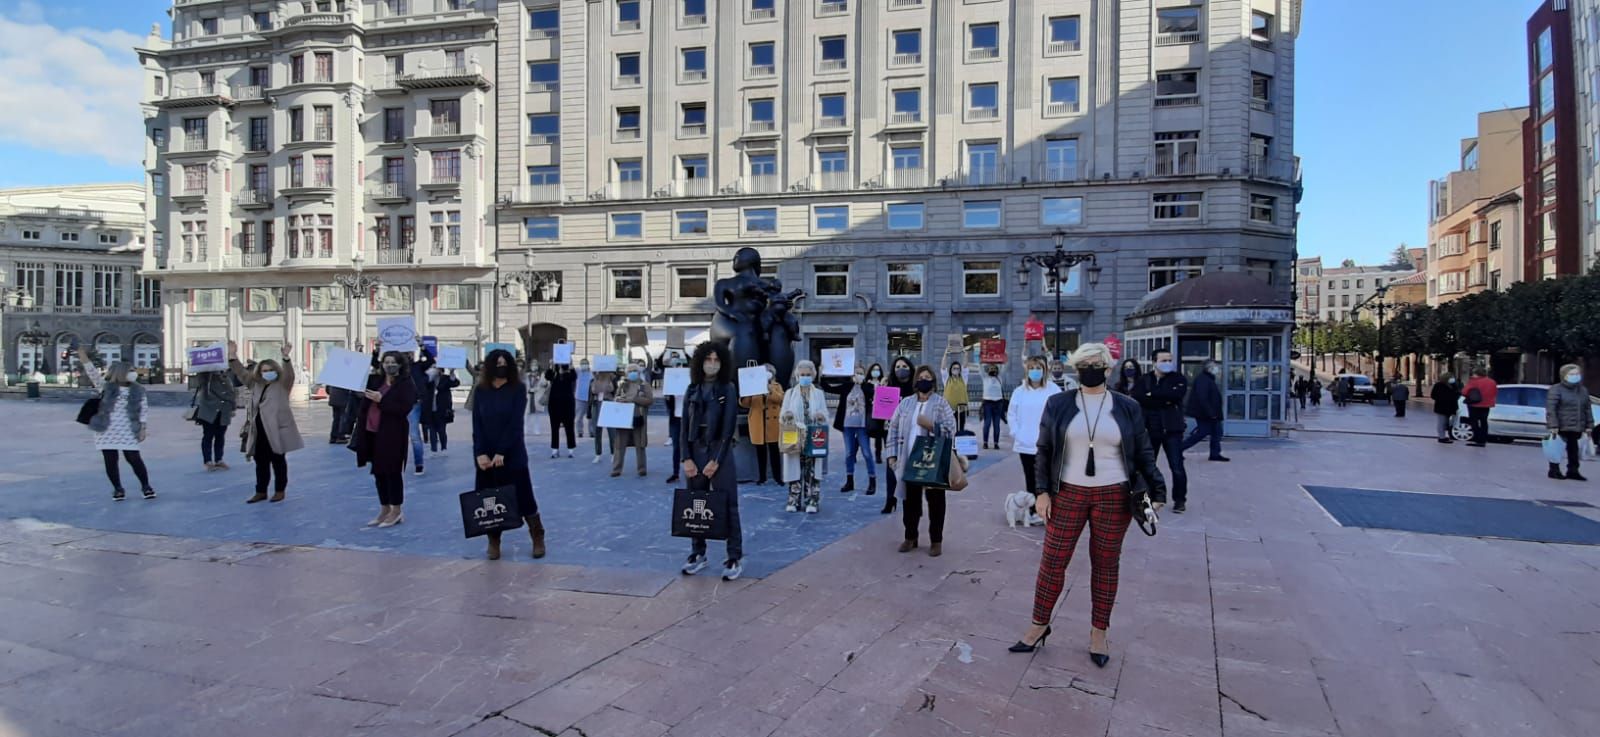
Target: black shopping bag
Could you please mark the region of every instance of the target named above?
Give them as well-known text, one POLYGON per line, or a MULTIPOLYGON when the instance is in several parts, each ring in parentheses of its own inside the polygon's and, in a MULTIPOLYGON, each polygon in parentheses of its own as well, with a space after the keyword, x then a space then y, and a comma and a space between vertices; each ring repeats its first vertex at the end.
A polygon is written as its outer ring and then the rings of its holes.
POLYGON ((916 439, 909 457, 905 461, 901 478, 905 483, 938 488, 948 487, 953 446, 952 441, 949 436, 939 435, 937 436, 921 436, 916 439))
POLYGON ((465 492, 459 496, 464 534, 466 538, 482 536, 492 532, 519 529, 524 523, 517 505, 515 486, 509 486, 465 492))
POLYGON ((728 536, 728 498, 725 492, 708 489, 676 489, 672 509, 672 536, 677 537, 703 538, 713 540, 726 540, 728 536))

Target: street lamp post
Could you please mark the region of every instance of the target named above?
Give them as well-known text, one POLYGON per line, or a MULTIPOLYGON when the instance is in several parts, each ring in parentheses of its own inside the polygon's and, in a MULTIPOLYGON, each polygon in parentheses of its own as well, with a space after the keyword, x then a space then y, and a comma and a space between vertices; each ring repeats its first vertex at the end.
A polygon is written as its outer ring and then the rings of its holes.
POLYGON ((361 308, 361 300, 368 298, 374 289, 381 286, 381 279, 363 272, 364 256, 359 251, 351 257, 353 273, 335 275, 335 282, 344 289, 352 309, 351 324, 354 337, 353 344, 365 348, 364 324, 365 320, 361 308))
POLYGON ((1386 314, 1391 307, 1385 300, 1388 287, 1384 286, 1377 289, 1373 295, 1364 300, 1351 310, 1352 320, 1358 319, 1361 309, 1371 303, 1371 309, 1377 314, 1377 338, 1376 342, 1377 364, 1377 385, 1379 394, 1383 393, 1385 385, 1383 333, 1382 331, 1386 314))
POLYGON ((1043 268, 1048 283, 1054 292, 1055 310, 1055 335, 1051 348, 1056 360, 1066 360, 1061 354, 1062 330, 1062 288, 1070 278, 1069 270, 1085 262, 1093 265, 1088 271, 1089 283, 1091 287, 1098 283, 1099 273, 1095 254, 1091 252, 1066 252, 1065 247, 1066 233, 1058 228, 1053 234, 1054 250, 1046 253, 1025 255, 1017 273, 1019 286, 1025 290, 1029 287, 1029 276, 1034 267, 1043 268))

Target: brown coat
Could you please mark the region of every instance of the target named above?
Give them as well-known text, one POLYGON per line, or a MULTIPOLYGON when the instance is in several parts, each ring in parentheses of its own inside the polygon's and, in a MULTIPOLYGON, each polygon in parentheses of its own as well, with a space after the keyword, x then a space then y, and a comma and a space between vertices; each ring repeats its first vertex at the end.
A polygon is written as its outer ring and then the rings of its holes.
POLYGON ((749 410, 748 429, 752 444, 759 445, 779 442, 779 420, 785 393, 781 385, 773 381, 768 383, 768 394, 741 398, 740 406, 749 410))
POLYGON ((296 373, 289 359, 281 361, 281 374, 276 382, 266 383, 236 360, 230 360, 230 368, 242 384, 247 397, 243 452, 247 458, 253 458, 257 441, 257 418, 259 417, 271 449, 279 453, 284 454, 302 449, 304 444, 290 405, 290 395, 296 380, 296 373))
POLYGON ((623 380, 618 382, 615 394, 611 401, 633 404, 635 422, 633 430, 616 430, 617 434, 613 447, 636 447, 647 448, 649 444, 647 415, 649 408, 653 401, 653 392, 650 385, 642 381, 633 381, 623 380))

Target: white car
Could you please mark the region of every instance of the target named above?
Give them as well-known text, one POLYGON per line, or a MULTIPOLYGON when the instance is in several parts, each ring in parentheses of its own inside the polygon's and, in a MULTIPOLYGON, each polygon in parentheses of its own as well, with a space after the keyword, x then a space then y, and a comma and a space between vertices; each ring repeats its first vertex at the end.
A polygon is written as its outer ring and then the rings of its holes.
MULTIPOLYGON (((1489 439, 1510 441, 1518 439, 1541 440, 1547 436, 1546 417, 1546 402, 1548 387, 1544 385, 1511 384, 1498 386, 1495 406, 1490 409, 1488 424, 1489 439)), ((1458 414, 1459 420, 1451 434, 1456 440, 1467 441, 1471 440, 1472 430, 1467 421, 1468 412, 1464 396, 1458 414)), ((1592 426, 1600 426, 1600 399, 1591 396, 1592 426)))
POLYGON ((1354 401, 1364 401, 1370 403, 1377 398, 1377 388, 1370 378, 1361 374, 1340 374, 1335 377, 1335 381, 1350 380, 1353 390, 1350 399, 1354 401))

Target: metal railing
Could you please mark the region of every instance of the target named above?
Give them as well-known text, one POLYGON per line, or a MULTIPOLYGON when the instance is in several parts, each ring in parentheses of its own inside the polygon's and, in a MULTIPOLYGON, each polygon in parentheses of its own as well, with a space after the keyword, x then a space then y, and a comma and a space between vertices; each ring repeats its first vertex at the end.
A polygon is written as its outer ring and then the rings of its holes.
POLYGON ((704 14, 695 14, 693 15, 685 15, 683 18, 683 27, 689 28, 702 27, 707 24, 707 16, 704 14))
POLYGON ((707 77, 707 72, 703 69, 685 69, 682 74, 682 82, 697 82, 704 81, 707 77))
POLYGON ((817 126, 823 129, 842 128, 847 127, 847 120, 845 116, 823 116, 819 118, 817 126))
POLYGON ((891 114, 890 124, 916 124, 922 122, 922 115, 920 111, 896 111, 891 114))
POLYGON ((998 47, 977 47, 968 50, 966 58, 970 61, 982 61, 1000 58, 1000 51, 998 47))
POLYGON ((274 203, 274 193, 268 189, 245 189, 235 193, 235 204, 242 207, 255 206, 266 206, 274 203))
POLYGON ((1180 107, 1197 106, 1201 104, 1200 94, 1196 94, 1167 96, 1161 97, 1156 97, 1154 101, 1154 107, 1180 107))
POLYGON ((752 8, 749 12, 749 18, 753 20, 761 20, 775 18, 775 8, 768 8, 752 8))
POLYGON ((615 133, 615 140, 620 141, 635 141, 640 140, 642 135, 640 128, 618 128, 615 133))
POLYGON ((1274 111, 1274 106, 1272 101, 1258 98, 1252 98, 1250 103, 1253 110, 1270 113, 1274 111))
POLYGON ((462 61, 441 66, 437 68, 429 68, 420 65, 416 70, 398 75, 397 81, 445 79, 478 75, 482 75, 482 71, 478 64, 462 61))
POLYGON ((618 74, 617 79, 616 86, 629 87, 640 86, 642 83, 642 75, 637 74, 629 75, 618 74))
POLYGON ((891 66, 908 66, 920 64, 922 61, 922 56, 920 52, 912 53, 896 53, 891 56, 891 66))
POLYGON ((375 248, 376 258, 376 263, 380 265, 403 265, 413 263, 413 249, 397 247, 375 248))
POLYGON ((966 118, 971 121, 980 121, 995 120, 1000 117, 1000 112, 998 107, 989 108, 984 106, 983 108, 969 108, 966 113, 966 118))
POLYGON ((848 13, 848 4, 847 0, 824 0, 819 7, 819 15, 831 15, 848 13))
POLYGON ((337 25, 345 23, 357 23, 360 17, 352 11, 340 12, 317 12, 302 14, 289 18, 284 25, 289 26, 312 25, 337 25))
POLYGON ((560 184, 547 184, 533 185, 518 186, 514 199, 520 202, 560 202, 563 192, 560 184))
POLYGON ((530 81, 528 87, 528 92, 533 93, 554 93, 559 92, 560 86, 559 81, 530 81))
POLYGON ((217 96, 228 97, 226 87, 216 84, 189 87, 185 86, 170 86, 166 98, 170 100, 199 98, 217 96))
POLYGON ((671 191, 672 195, 678 197, 705 197, 710 195, 713 189, 712 180, 708 178, 696 178, 694 179, 681 179, 673 181, 671 191))
POLYGON ((1051 101, 1046 104, 1045 114, 1048 116, 1056 116, 1074 114, 1079 113, 1079 103, 1075 101, 1051 101))
POLYGON ((459 185, 462 178, 460 172, 452 172, 448 171, 440 172, 431 172, 429 184, 438 185, 459 185))
POLYGON ((1047 55, 1054 55, 1072 53, 1080 50, 1080 41, 1076 40, 1065 40, 1061 41, 1049 41, 1046 48, 1047 55))
POLYGON ((377 199, 396 199, 407 198, 411 196, 412 186, 407 182, 377 182, 368 184, 367 191, 368 196, 377 199))
POLYGON ((680 136, 693 137, 697 137, 706 135, 707 127, 705 123, 699 123, 697 124, 684 124, 680 126, 680 136))
POLYGON ((847 69, 847 61, 844 59, 821 59, 818 64, 820 72, 826 72, 843 71, 847 69))
POLYGON ((171 149, 175 152, 195 152, 209 150, 208 137, 206 134, 186 134, 172 138, 173 145, 171 149))
POLYGON ((1046 182, 1064 182, 1075 181, 1081 178, 1081 165, 1078 161, 1064 162, 1041 162, 1037 167, 1038 180, 1046 182))
POLYGON ((459 121, 453 120, 432 120, 429 125, 426 135, 431 136, 438 136, 459 135, 461 131, 461 126, 459 121))
POLYGON ((962 186, 990 186, 1008 183, 1007 168, 1002 164, 996 164, 967 167, 957 172, 951 179, 962 186))
POLYGON ((228 254, 225 260, 225 266, 233 268, 263 267, 270 265, 270 256, 268 252, 251 250, 228 254))
POLYGON ((646 191, 643 181, 610 182, 607 188, 609 197, 613 199, 640 199, 645 197, 646 191))
POLYGON ((884 186, 899 188, 912 187, 928 187, 929 179, 928 169, 918 167, 916 168, 891 168, 884 173, 884 186))
POLYGON ((755 77, 766 77, 775 76, 775 64, 770 64, 756 65, 752 64, 749 68, 748 76, 755 77))
POLYGON ((777 175, 773 174, 750 175, 741 179, 737 186, 739 192, 746 194, 774 194, 784 192, 784 183, 777 175))
POLYGON ((923 4, 922 0, 891 0, 891 8, 898 8, 917 7, 923 4))
POLYGON ((1173 32, 1165 33, 1157 33, 1155 42, 1157 46, 1176 45, 1198 43, 1203 36, 1199 30, 1194 31, 1173 32))
POLYGON ((265 95, 265 87, 260 85, 236 85, 232 87, 232 99, 239 101, 251 101, 264 99, 265 95))
POLYGON ((774 120, 752 120, 747 122, 746 128, 747 132, 754 133, 764 133, 776 131, 776 125, 774 120))
POLYGON ((820 191, 847 191, 855 188, 855 180, 851 172, 821 172, 810 175, 810 185, 813 190, 820 191))
POLYGON ((546 133, 544 134, 536 133, 529 134, 528 145, 559 145, 560 137, 560 133, 546 133))

